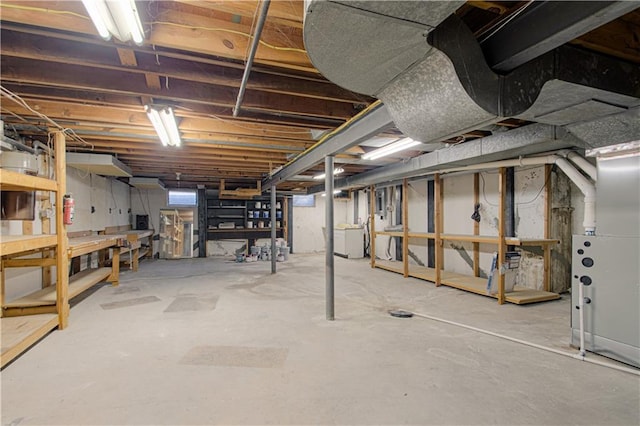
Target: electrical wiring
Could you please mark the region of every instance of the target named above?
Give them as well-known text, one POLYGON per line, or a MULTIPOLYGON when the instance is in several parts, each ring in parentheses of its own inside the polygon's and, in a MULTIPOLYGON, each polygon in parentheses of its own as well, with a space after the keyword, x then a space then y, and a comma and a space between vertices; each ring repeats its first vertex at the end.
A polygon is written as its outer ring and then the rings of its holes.
MULTIPOLYGON (((195 26, 164 21, 152 21, 150 25, 166 25, 184 28, 194 30, 200 30, 216 32, 221 32, 243 36, 249 39, 254 38, 251 34, 236 30, 201 26, 195 26)), ((87 16, 69 11, 64 11, 28 6, 15 5, 0 3, 0 7, 27 11, 31 11, 73 16, 87 20, 91 19, 87 16)), ((306 50, 298 48, 276 46, 260 39, 259 42, 262 46, 275 50, 282 51, 288 51, 306 54, 306 50)))
MULTIPOLYGON (((218 28, 199 26, 194 26, 164 21, 155 21, 150 23, 153 25, 165 25, 194 30, 199 30, 215 32, 220 32, 242 36, 248 38, 250 41, 254 36, 248 33, 241 31, 223 28, 218 28)), ((262 40, 259 40, 259 44, 270 49, 280 51, 287 51, 301 53, 306 55, 306 50, 298 48, 276 46, 262 40)))
POLYGON ((12 4, 8 4, 0 3, 0 7, 5 8, 28 11, 44 12, 47 13, 65 15, 69 15, 88 20, 90 20, 89 16, 84 16, 84 15, 69 11, 65 11, 48 9, 36 7, 19 5, 12 4))
MULTIPOLYGON (((522 201, 514 204, 519 205, 523 205, 530 204, 536 201, 540 196, 549 182, 552 173, 548 173, 542 186, 535 196, 530 200, 526 201, 522 201)), ((500 205, 489 202, 486 196, 485 187, 485 181, 483 173, 478 173, 482 181, 482 193, 484 201, 489 205, 494 207, 498 207, 500 205)), ((483 172, 486 173, 492 173, 490 172, 483 172)), ((538 166, 534 166, 533 168, 538 166)))
POLYGON ((525 202, 519 202, 515 204, 517 205, 523 205, 530 204, 536 201, 540 196, 549 183, 551 176, 551 168, 545 177, 545 179, 544 183, 538 192, 533 199, 530 200, 525 202))
POLYGON ((26 109, 35 114, 63 132, 68 135, 73 139, 86 145, 91 147, 91 150, 94 150, 94 145, 85 141, 84 139, 77 135, 73 129, 63 127, 53 120, 52 119, 29 106, 27 102, 18 95, 5 88, 4 86, 0 85, 0 93, 9 99, 26 109))

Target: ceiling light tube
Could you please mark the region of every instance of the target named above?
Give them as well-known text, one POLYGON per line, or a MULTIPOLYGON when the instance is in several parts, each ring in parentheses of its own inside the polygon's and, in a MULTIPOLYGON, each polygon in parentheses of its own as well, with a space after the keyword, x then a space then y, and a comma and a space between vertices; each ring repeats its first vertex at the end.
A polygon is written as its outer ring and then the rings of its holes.
MULTIPOLYGON (((339 194, 343 191, 341 190, 334 190, 333 193, 334 195, 339 194)), ((324 197, 326 196, 326 193, 322 193, 321 196, 324 197)))
POLYGON ((115 18, 119 17, 121 19, 116 19, 116 23, 120 32, 124 39, 132 39, 136 45, 141 45, 144 39, 144 33, 135 2, 134 0, 118 0, 110 2, 110 4, 115 18))
POLYGON ((153 126, 160 139, 161 143, 165 146, 169 145, 170 140, 169 135, 160 117, 160 114, 158 110, 151 107, 152 106, 146 105, 145 109, 149 119, 153 126))
MULTIPOLYGON (((315 175, 313 178, 313 179, 318 180, 324 179, 326 177, 325 173, 320 173, 322 174, 315 175)), ((336 175, 340 174, 344 172, 344 169, 342 168, 335 168, 333 174, 336 175)))
POLYGON ((177 147, 181 146, 181 140, 179 131, 175 117, 172 108, 167 107, 160 110, 159 114, 165 130, 167 132, 169 139, 169 145, 175 146, 177 147))
POLYGON ((100 36, 107 41, 111 39, 111 31, 115 26, 111 18, 111 16, 106 4, 103 0, 82 0, 83 3, 90 17, 100 36))
POLYGON ((380 148, 365 154, 361 158, 364 160, 374 160, 396 153, 408 149, 421 143, 410 138, 404 138, 399 140, 380 148))
POLYGON ((98 32, 103 39, 108 40, 113 36, 124 42, 131 40, 137 45, 141 45, 144 40, 144 32, 137 8, 134 0, 82 0, 82 1, 98 32))

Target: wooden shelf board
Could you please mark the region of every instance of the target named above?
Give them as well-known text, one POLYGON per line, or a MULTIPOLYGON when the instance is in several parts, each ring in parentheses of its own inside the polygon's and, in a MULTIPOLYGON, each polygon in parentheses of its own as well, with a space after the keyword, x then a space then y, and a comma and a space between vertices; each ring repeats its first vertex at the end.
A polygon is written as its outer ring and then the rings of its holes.
POLYGON ((377 236, 381 235, 385 236, 402 237, 404 236, 404 233, 401 231, 376 231, 375 234, 377 236))
MULTIPOLYGON (((144 248, 146 249, 139 250, 138 255, 138 259, 141 259, 146 256, 149 252, 149 248, 144 248)), ((121 262, 122 262, 126 265, 130 265, 130 260, 128 259, 122 260, 121 258, 121 262)))
POLYGON ((558 239, 544 239, 540 238, 536 239, 528 238, 516 238, 509 237, 505 238, 506 245, 525 246, 534 246, 555 245, 561 241, 558 239))
POLYGON ((125 234, 128 238, 133 237, 137 237, 137 239, 140 239, 153 236, 154 231, 152 230, 133 230, 131 231, 127 231, 125 234))
POLYGON ((43 337, 50 331, 58 326, 58 318, 57 314, 40 314, 20 317, 0 318, 2 340, 1 355, 1 366, 3 367, 43 337))
MULTIPOLYGON (((94 285, 105 280, 111 273, 111 268, 99 268, 95 269, 88 269, 73 276, 69 279, 69 285, 68 289, 69 299, 73 298, 94 285)), ((5 304, 2 308, 7 309, 41 306, 51 306, 56 304, 56 285, 50 286, 5 304)))
POLYGON ((73 238, 69 238, 69 258, 75 257, 90 253, 99 250, 111 247, 117 246, 119 241, 125 237, 122 235, 94 235, 92 236, 79 237, 73 238))
POLYGON ((0 253, 3 256, 24 252, 30 250, 39 249, 54 246, 57 244, 57 237, 54 233, 53 235, 4 235, 0 236, 2 241, 0 247, 1 248, 0 253))
POLYGON ((473 235, 451 234, 441 234, 440 237, 442 240, 453 241, 463 241, 483 243, 498 244, 499 240, 498 236, 491 236, 473 235))
POLYGON ((381 260, 376 260, 375 265, 376 268, 384 269, 385 270, 402 274, 403 273, 402 266, 402 262, 396 262, 381 260))
POLYGON ((51 191, 57 191, 57 185, 56 181, 40 177, 28 175, 11 171, 6 169, 0 169, 0 182, 2 185, 2 190, 7 191, 32 191, 36 190, 51 191))
POLYGON ((434 239, 435 237, 435 233, 431 233, 415 232, 409 232, 408 234, 409 238, 421 238, 434 239))
MULTIPOLYGON (((478 294, 489 297, 497 298, 497 295, 489 295, 486 291, 486 279, 445 271, 441 271, 441 281, 443 285, 478 294)), ((519 286, 515 286, 514 291, 505 293, 505 300, 510 303, 521 304, 535 303, 545 301, 555 300, 560 298, 559 294, 544 291, 531 289, 519 286)), ((435 282, 435 269, 416 265, 409 265, 409 276, 432 282, 435 282)), ((376 260, 376 267, 398 273, 403 273, 401 262, 393 262, 381 260, 376 260)))

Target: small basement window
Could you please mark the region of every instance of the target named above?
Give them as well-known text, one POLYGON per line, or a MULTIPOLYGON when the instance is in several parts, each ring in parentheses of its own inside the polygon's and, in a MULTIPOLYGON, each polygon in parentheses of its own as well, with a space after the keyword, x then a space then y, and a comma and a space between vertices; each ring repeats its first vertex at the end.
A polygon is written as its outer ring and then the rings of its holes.
POLYGON ((168 194, 167 205, 170 207, 193 207, 197 206, 197 195, 196 190, 186 190, 168 190, 168 194))

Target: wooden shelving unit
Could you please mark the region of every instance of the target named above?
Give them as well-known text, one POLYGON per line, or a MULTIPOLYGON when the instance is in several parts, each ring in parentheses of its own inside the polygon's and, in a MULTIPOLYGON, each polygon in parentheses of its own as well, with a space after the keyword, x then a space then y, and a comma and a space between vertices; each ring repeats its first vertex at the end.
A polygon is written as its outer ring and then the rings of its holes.
POLYGON ((183 221, 178 210, 162 210, 162 218, 159 231, 160 239, 160 249, 166 259, 178 259, 182 257, 184 242, 184 236, 183 221))
MULTIPOLYGON (((407 197, 403 197, 403 231, 375 231, 373 211, 371 215, 371 254, 371 266, 397 273, 433 282, 436 286, 444 285, 497 299, 500 305, 506 302, 517 304, 524 304, 559 299, 559 295, 550 291, 550 263, 552 247, 558 243, 558 239, 542 238, 530 239, 504 236, 505 178, 506 169, 501 168, 499 191, 500 197, 498 235, 493 236, 479 235, 479 225, 474 223, 474 235, 446 234, 442 232, 444 227, 443 194, 441 178, 439 174, 435 174, 435 195, 434 200, 435 232, 409 232, 408 227, 408 218, 407 197), (497 294, 488 294, 486 289, 487 279, 479 277, 479 244, 493 244, 498 246, 498 264, 504 264, 507 246, 541 246, 544 253, 543 259, 545 272, 543 286, 544 290, 537 290, 516 286, 512 292, 505 292, 504 275, 499 274, 497 294), (474 247, 473 260, 473 276, 444 271, 444 241, 472 242, 474 247), (408 250, 409 238, 420 238, 435 240, 435 269, 408 264, 408 250), (375 236, 402 237, 403 262, 395 262, 375 259, 375 236)), ((478 174, 474 178, 474 196, 476 205, 478 201, 478 174)), ((548 218, 545 218, 544 236, 548 237, 548 218)), ((404 193, 408 194, 406 178, 403 184, 404 193)), ((371 195, 375 193, 372 186, 371 195)), ((547 196, 545 202, 550 203, 547 196)))
MULTIPOLYGON (((61 131, 54 134, 55 156, 55 180, 26 175, 6 170, 0 169, 0 186, 2 191, 44 191, 55 192, 56 235, 44 235, 2 236, 0 247, 2 279, 1 278, 0 303, 5 306, 4 272, 6 267, 35 266, 46 268, 56 265, 56 286, 42 289, 47 291, 50 305, 48 313, 38 312, 28 316, 5 317, 4 309, 0 318, 2 333, 1 366, 4 366, 55 328, 63 329, 68 325, 69 305, 68 263, 66 230, 63 221, 63 197, 66 189, 65 136, 61 131), (33 253, 43 253, 41 258, 23 259, 19 258, 33 253), (45 252, 54 251, 51 255, 45 252)), ((43 286, 49 284, 43 279, 43 286)))
MULTIPOLYGON (((247 240, 247 246, 252 245, 255 240, 262 238, 270 238, 270 228, 271 216, 270 199, 266 197, 255 197, 251 199, 230 199, 208 196, 206 200, 207 228, 207 240, 219 240, 228 239, 247 240), (234 228, 219 228, 220 224, 226 222, 234 222, 234 228)), ((276 209, 276 222, 280 222, 277 228, 277 237, 287 238, 286 232, 287 198, 278 196, 277 201, 280 205, 276 209)))

